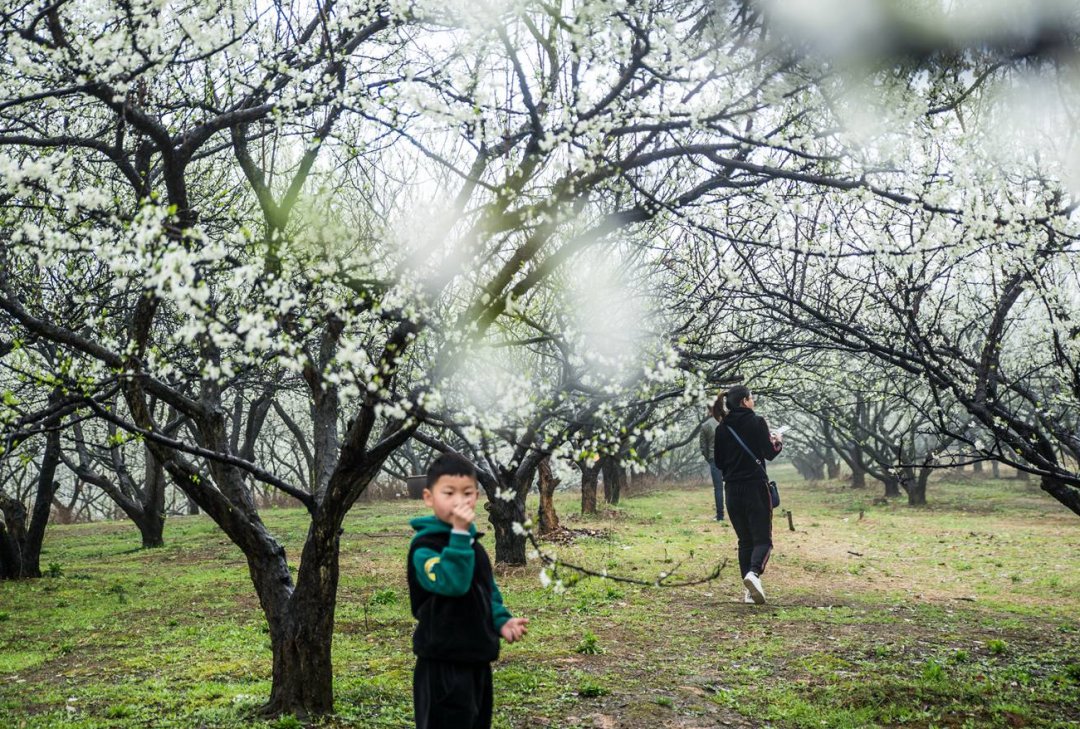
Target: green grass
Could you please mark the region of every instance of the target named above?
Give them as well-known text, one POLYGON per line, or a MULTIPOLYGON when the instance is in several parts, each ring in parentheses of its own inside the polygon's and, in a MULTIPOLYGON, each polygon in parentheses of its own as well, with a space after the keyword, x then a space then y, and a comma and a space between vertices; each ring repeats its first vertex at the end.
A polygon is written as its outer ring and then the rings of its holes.
MULTIPOLYGON (((604 538, 585 537, 547 548, 565 560, 649 580, 668 570, 682 577, 704 574, 724 559, 730 560, 718 581, 691 588, 663 590, 585 579, 560 595, 539 586, 537 565, 497 571, 510 610, 532 619, 527 640, 505 648, 495 668, 496 727, 766 725, 785 727, 1076 726, 1080 719, 1080 568, 1071 557, 1080 545, 1080 520, 1023 483, 946 477, 930 486, 927 508, 872 504, 879 490, 854 491, 841 484, 806 484, 777 468, 797 531, 778 513, 774 533, 776 548, 765 577, 768 605, 744 606, 730 527, 710 521, 711 487, 674 489, 633 496, 592 520, 575 515, 577 494, 561 494, 557 501, 565 527, 604 530, 604 538)), ((119 522, 49 528, 42 562, 53 577, 0 584, 0 728, 297 727, 292 716, 266 722, 256 714, 270 689, 270 643, 242 554, 204 517, 171 519, 164 549, 139 550, 137 530, 119 522)), ((423 511, 417 501, 360 504, 346 521, 334 649, 336 714, 319 723, 325 727, 412 727, 410 635, 413 627, 403 569, 409 518, 423 511)), ((303 511, 267 511, 266 522, 295 560, 307 527, 303 511)))

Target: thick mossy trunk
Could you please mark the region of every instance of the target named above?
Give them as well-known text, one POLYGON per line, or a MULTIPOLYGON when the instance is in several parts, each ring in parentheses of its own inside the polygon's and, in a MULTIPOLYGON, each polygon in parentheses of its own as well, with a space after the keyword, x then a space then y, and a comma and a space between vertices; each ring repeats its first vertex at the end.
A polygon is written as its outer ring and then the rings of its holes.
POLYGON ((892 476, 883 477, 884 491, 884 496, 887 498, 898 498, 901 494, 900 482, 898 478, 892 476))
POLYGON ((301 558, 296 587, 286 598, 268 582, 285 567, 284 559, 267 561, 256 580, 257 584, 266 585, 269 593, 267 600, 276 603, 267 610, 273 659, 271 695, 263 711, 268 715, 291 714, 301 719, 333 712, 333 685, 332 649, 339 570, 339 537, 337 525, 320 521, 311 525, 301 558))
POLYGON ((560 480, 554 477, 551 469, 550 458, 545 458, 538 466, 540 503, 538 517, 538 530, 541 535, 549 534, 559 529, 559 519, 554 504, 553 497, 560 480))
POLYGON ((141 535, 143 548, 156 548, 164 545, 163 533, 166 518, 165 509, 165 495, 167 478, 164 467, 148 448, 144 454, 146 459, 145 478, 143 488, 142 513, 139 519, 135 520, 141 535))
POLYGON ((616 506, 619 502, 626 483, 626 471, 624 466, 614 457, 605 457, 602 461, 602 469, 604 484, 604 494, 606 502, 616 506))
POLYGON ((928 468, 921 468, 917 477, 905 480, 905 485, 907 493, 909 506, 921 506, 926 505, 927 501, 926 494, 930 471, 928 468))
POLYGON ((8 497, 0 492, 0 579, 7 580, 18 579, 28 575, 23 575, 22 547, 25 537, 26 510, 22 503, 8 497))
POLYGON ((860 489, 866 487, 866 471, 862 464, 861 458, 856 457, 850 462, 851 474, 850 484, 852 489, 860 489))
POLYGON ((140 532, 143 548, 158 548, 164 545, 164 535, 165 515, 163 511, 154 511, 143 514, 145 515, 135 522, 140 532))
POLYGON ((791 461, 797 471, 804 480, 809 481, 816 481, 823 480, 825 476, 825 462, 819 458, 816 454, 811 453, 809 454, 792 456, 791 461))
POLYGON ((595 515, 597 512, 597 496, 599 472, 599 465, 588 466, 584 464, 578 464, 581 470, 581 513, 584 515, 595 515))
POLYGON ((0 493, 0 548, 0 579, 41 578, 40 559, 41 550, 54 496, 58 485, 55 480, 55 473, 60 460, 60 439, 59 418, 46 422, 54 428, 47 433, 39 471, 37 488, 32 508, 28 516, 23 504, 0 493))
POLYGON ((1048 476, 1041 477, 1041 489, 1078 515, 1080 515, 1080 489, 1061 480, 1048 476))
POLYGON ((273 659, 271 695, 263 710, 266 715, 273 716, 291 714, 300 719, 333 712, 333 675, 331 651, 333 632, 333 605, 322 604, 318 601, 305 600, 291 604, 287 614, 271 626, 270 636, 273 659))
POLYGON ((518 493, 513 500, 508 501, 500 499, 489 500, 487 507, 490 517, 490 522, 494 531, 495 549, 495 562, 499 564, 522 565, 526 563, 526 539, 524 535, 516 532, 513 528, 514 522, 522 522, 524 511, 524 494, 518 493))

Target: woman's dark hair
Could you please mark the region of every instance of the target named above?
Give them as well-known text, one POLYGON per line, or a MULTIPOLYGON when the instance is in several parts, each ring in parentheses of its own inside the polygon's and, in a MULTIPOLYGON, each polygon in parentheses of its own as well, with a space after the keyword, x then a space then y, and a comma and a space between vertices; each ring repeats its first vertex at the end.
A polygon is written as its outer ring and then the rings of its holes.
POLYGON ((719 406, 721 413, 725 416, 733 409, 740 406, 743 400, 751 395, 750 388, 744 385, 738 385, 731 388, 722 394, 722 397, 717 400, 715 407, 719 406))
POLYGON ((439 455, 429 466, 427 471, 426 488, 430 489, 438 480, 442 476, 467 476, 476 479, 476 470, 473 464, 463 456, 455 452, 447 452, 439 455))

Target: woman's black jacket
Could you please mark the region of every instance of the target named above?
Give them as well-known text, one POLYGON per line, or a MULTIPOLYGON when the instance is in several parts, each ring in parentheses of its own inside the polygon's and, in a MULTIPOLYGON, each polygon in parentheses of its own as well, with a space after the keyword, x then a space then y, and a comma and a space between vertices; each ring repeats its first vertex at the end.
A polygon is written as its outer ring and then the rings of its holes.
POLYGON ((753 453, 763 460, 773 460, 780 451, 774 447, 770 439, 768 426, 764 418, 754 413, 750 408, 736 407, 730 411, 716 429, 714 444, 715 465, 722 471, 725 482, 741 482, 767 480, 767 476, 763 471, 763 464, 759 465, 739 444, 730 433, 728 427, 734 429, 753 453))

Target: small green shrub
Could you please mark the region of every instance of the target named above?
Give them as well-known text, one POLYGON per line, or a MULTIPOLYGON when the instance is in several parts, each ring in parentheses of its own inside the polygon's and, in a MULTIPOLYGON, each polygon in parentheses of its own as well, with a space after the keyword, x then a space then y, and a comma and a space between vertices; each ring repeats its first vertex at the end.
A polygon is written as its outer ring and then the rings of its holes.
POLYGON ((1065 667, 1065 675, 1074 681, 1080 683, 1080 662, 1070 662, 1065 667))
POLYGON ((999 655, 1004 653, 1007 648, 1006 642, 1000 639, 991 639, 987 644, 987 648, 991 654, 999 655))
POLYGON ((118 601, 121 605, 127 603, 127 594, 126 589, 122 583, 117 582, 108 587, 106 591, 110 594, 116 595, 118 601))
POLYGON ((946 679, 946 672, 944 666, 932 659, 926 662, 923 671, 923 678, 928 681, 940 682, 946 679))
POLYGON ((580 697, 591 698, 599 697, 609 694, 609 690, 591 678, 586 677, 580 682, 577 692, 580 697))
POLYGON ((396 591, 391 588, 383 588, 373 592, 369 601, 371 605, 395 605, 398 601, 398 597, 396 591))
POLYGON ((624 598, 624 593, 613 585, 609 585, 606 589, 605 597, 610 600, 620 600, 624 598))
POLYGON ((0 622, 5 622, 9 620, 10 618, 10 613, 6 611, 0 611, 0 622))
POLYGON ((105 711, 105 717, 112 719, 123 719, 131 717, 133 713, 132 707, 126 704, 118 704, 108 707, 105 711))
POLYGON ((965 650, 959 649, 954 652, 952 657, 952 661, 956 663, 965 663, 970 659, 969 653, 965 650))
POLYGON ((674 708, 675 704, 674 700, 672 698, 665 696, 660 696, 655 698, 655 703, 660 706, 667 708, 674 708))
POLYGON ((44 576, 52 578, 58 578, 63 576, 63 568, 58 562, 53 562, 48 565, 44 573, 44 576))
POLYGON ((575 613, 582 614, 593 614, 596 610, 596 606, 593 601, 589 596, 582 596, 578 601, 578 602, 572 609, 575 613))
POLYGON ((581 641, 575 650, 578 654, 593 655, 597 655, 603 653, 603 649, 598 644, 598 640, 596 635, 587 631, 583 636, 581 641))
POLYGON ((302 722, 293 715, 284 715, 276 719, 278 720, 271 725, 276 729, 303 729, 304 726, 302 722))

